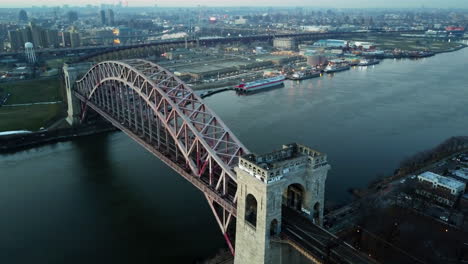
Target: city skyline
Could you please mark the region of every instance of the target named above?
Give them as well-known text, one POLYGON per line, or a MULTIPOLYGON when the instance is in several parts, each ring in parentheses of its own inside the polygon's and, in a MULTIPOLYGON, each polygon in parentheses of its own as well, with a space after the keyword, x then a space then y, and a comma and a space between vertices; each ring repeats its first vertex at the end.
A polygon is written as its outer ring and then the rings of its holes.
MULTIPOLYGON (((331 1, 321 0, 316 0, 312 2, 300 0, 289 1, 286 5, 284 1, 276 0, 267 0, 256 1, 254 6, 251 1, 243 0, 235 1, 236 6, 252 6, 252 7, 267 6, 277 7, 282 6, 302 6, 324 8, 418 8, 422 7, 431 8, 468 8, 468 1, 460 0, 447 0, 443 2, 436 0, 418 0, 414 1, 396 0, 390 2, 383 0, 364 0, 357 3, 344 0, 335 0, 331 1)), ((115 0, 97 1, 88 0, 80 1, 80 5, 76 5, 77 3, 71 0, 49 0, 35 1, 31 0, 23 1, 19 5, 17 1, 11 0, 5 0, 0 4, 0 8, 27 8, 33 6, 61 6, 65 5, 74 6, 99 5, 101 4, 116 5, 120 2, 124 5, 128 4, 129 7, 149 6, 174 7, 192 7, 200 5, 218 7, 227 6, 232 6, 235 4, 224 1, 206 0, 191 1, 189 0, 165 0, 161 1, 147 0, 127 0, 119 1, 115 0)))

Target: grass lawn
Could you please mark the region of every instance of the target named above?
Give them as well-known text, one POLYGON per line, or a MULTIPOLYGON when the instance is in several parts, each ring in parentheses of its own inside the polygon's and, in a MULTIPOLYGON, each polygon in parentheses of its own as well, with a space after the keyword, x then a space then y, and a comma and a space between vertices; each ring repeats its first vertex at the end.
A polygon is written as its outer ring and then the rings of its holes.
POLYGON ((11 83, 0 83, 0 94, 10 93, 11 95, 6 104, 20 104, 40 102, 58 101, 62 100, 62 93, 60 87, 60 81, 57 77, 52 79, 40 80, 32 80, 22 81, 11 83))
POLYGON ((47 121, 52 119, 59 115, 63 112, 63 106, 62 102, 57 104, 39 105, 24 106, 4 107, 6 106, 0 107, 0 131, 23 130, 37 130, 45 125, 47 121))
POLYGON ((65 60, 66 59, 60 58, 56 59, 52 59, 46 60, 46 65, 51 68, 57 68, 62 67, 65 60))
POLYGON ((62 101, 63 97, 60 87, 60 82, 58 78, 53 79, 20 81, 12 83, 0 83, 0 94, 10 93, 11 95, 6 104, 0 108, 0 131, 19 130, 36 130, 47 125, 47 122, 56 117, 63 114, 63 103, 39 105, 17 106, 6 106, 14 104, 24 104, 41 102, 62 101))
POLYGON ((373 37, 363 38, 358 40, 374 42, 379 49, 393 49, 397 48, 402 50, 411 51, 416 51, 423 50, 427 49, 435 52, 449 49, 454 48, 460 45, 460 44, 453 42, 434 41, 430 39, 419 38, 401 37, 373 37))

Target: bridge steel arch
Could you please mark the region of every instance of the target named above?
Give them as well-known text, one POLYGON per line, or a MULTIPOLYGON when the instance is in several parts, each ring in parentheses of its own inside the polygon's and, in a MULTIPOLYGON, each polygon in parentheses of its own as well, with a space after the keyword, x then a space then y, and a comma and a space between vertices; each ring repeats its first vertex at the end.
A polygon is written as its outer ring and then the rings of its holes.
POLYGON ((81 102, 83 119, 88 107, 92 108, 188 180, 204 193, 228 244, 234 255, 231 238, 228 232, 236 216, 237 186, 236 174, 234 170, 240 156, 249 153, 247 149, 228 128, 223 122, 202 100, 192 89, 169 71, 149 61, 136 59, 121 61, 107 61, 96 64, 76 82, 72 92, 81 102))

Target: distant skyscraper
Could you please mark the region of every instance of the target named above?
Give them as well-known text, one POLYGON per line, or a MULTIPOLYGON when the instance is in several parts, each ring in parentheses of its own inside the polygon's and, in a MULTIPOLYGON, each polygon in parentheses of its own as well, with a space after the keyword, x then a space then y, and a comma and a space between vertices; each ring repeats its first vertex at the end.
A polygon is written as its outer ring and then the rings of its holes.
POLYGON ((41 29, 41 46, 42 48, 46 48, 50 45, 48 41, 48 31, 43 29, 41 29))
POLYGON ((21 32, 17 30, 10 30, 12 31, 8 31, 8 36, 10 44, 10 49, 13 51, 17 51, 22 48, 23 42, 24 44, 21 32))
POLYGON ((20 30, 20 32, 22 36, 22 41, 21 45, 22 45, 26 42, 31 42, 33 41, 32 37, 31 28, 28 26, 20 30))
POLYGON ((71 45, 71 39, 70 34, 71 36, 70 32, 64 31, 66 32, 60 32, 61 40, 61 46, 64 47, 70 47, 71 45))
POLYGON ((101 24, 104 25, 106 24, 106 15, 104 10, 101 10, 100 13, 101 24))
POLYGON ((22 22, 27 22, 28 20, 28 16, 25 10, 21 10, 19 13, 19 21, 22 22))
POLYGON ((43 29, 31 22, 29 26, 31 31, 32 37, 32 43, 38 48, 42 48, 47 47, 45 32, 43 29))
POLYGON ((53 29, 46 30, 47 40, 49 47, 52 47, 57 48, 59 46, 58 31, 53 29))
POLYGON ((107 23, 106 24, 110 26, 114 26, 114 13, 112 9, 108 9, 107 12, 106 17, 106 21, 107 23))
POLYGON ((69 23, 72 23, 78 20, 78 13, 75 11, 71 11, 67 12, 67 18, 69 23))
POLYGON ((79 33, 77 32, 70 32, 70 39, 71 47, 74 48, 79 47, 81 46, 81 42, 79 33))
POLYGON ((34 49, 34 47, 33 43, 29 42, 26 42, 25 45, 25 50, 26 58, 28 62, 28 63, 33 64, 36 62, 36 57, 34 49))

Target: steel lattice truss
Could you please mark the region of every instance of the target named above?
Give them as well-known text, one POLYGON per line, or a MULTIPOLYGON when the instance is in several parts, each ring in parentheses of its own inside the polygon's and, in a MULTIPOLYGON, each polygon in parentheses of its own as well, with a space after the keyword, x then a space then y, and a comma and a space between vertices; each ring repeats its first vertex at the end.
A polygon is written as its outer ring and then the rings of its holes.
POLYGON ((184 83, 170 72, 156 64, 143 60, 127 60, 125 61, 107 61, 95 65, 77 82, 74 88, 74 94, 82 103, 82 110, 83 118, 87 106, 92 108, 150 151, 191 182, 204 193, 232 251, 232 244, 227 234, 228 229, 236 214, 237 186, 236 175, 233 169, 237 164, 239 156, 249 152, 214 112, 209 109, 198 96, 184 83))

